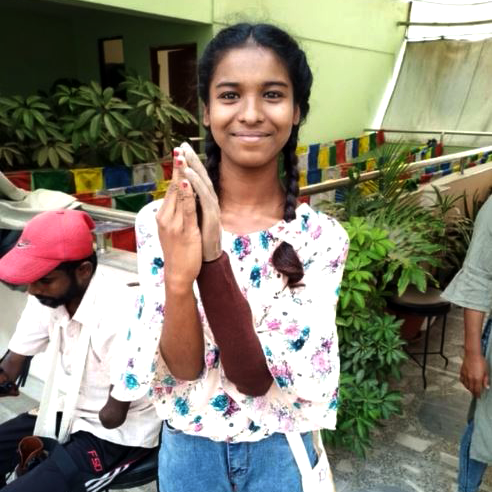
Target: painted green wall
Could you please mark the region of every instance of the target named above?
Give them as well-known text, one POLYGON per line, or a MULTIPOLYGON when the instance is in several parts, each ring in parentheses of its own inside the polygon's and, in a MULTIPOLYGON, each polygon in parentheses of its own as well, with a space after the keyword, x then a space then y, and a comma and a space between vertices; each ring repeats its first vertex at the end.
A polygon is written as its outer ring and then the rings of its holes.
POLYGON ((150 57, 150 47, 196 43, 199 54, 210 38, 212 30, 211 25, 202 25, 172 22, 167 20, 159 20, 116 13, 97 11, 88 11, 83 19, 73 19, 73 29, 76 47, 76 56, 78 64, 78 76, 80 80, 99 79, 98 39, 123 35, 124 54, 126 69, 135 69, 138 73, 147 78, 151 78, 150 57))
MULTIPOLYGON (((89 7, 103 8, 112 10, 117 9, 139 14, 142 13, 154 16, 164 17, 204 23, 211 23, 212 15, 212 0, 80 0, 76 3, 83 5, 85 4, 89 7)), ((67 5, 73 2, 70 0, 56 0, 67 5)))
POLYGON ((306 52, 314 75, 314 81, 311 102, 311 112, 301 133, 301 140, 305 143, 323 142, 362 134, 363 129, 371 124, 393 69, 394 63, 404 35, 404 29, 396 26, 397 21, 406 20, 409 5, 401 0, 304 0, 300 2, 288 0, 241 0, 239 8, 237 0, 214 0, 214 30, 231 23, 243 20, 273 22, 294 34, 306 52))
POLYGON ((51 15, 43 15, 39 13, 6 8, 0 4, 0 17, 2 21, 0 32, 0 58, 1 62, 0 81, 0 93, 6 95, 35 93, 38 89, 47 90, 55 79, 61 77, 74 77, 76 73, 76 65, 73 53, 75 45, 71 27, 66 22, 64 18, 51 15))
POLYGON ((81 80, 99 79, 98 38, 123 36, 126 67, 137 70, 143 76, 150 77, 150 47, 197 42, 199 54, 213 33, 223 26, 241 20, 273 22, 295 35, 307 53, 314 76, 310 115, 301 133, 302 143, 323 142, 360 135, 363 129, 371 124, 391 74, 404 31, 396 26, 397 20, 406 20, 408 4, 401 0, 304 0, 300 2, 292 0, 80 0, 74 5, 68 0, 57 3, 45 0, 1 0, 0 7, 2 22, 0 33, 0 54, 3 69, 0 75, 0 93, 31 93, 40 88, 48 88, 52 81, 61 76, 77 77, 81 80))

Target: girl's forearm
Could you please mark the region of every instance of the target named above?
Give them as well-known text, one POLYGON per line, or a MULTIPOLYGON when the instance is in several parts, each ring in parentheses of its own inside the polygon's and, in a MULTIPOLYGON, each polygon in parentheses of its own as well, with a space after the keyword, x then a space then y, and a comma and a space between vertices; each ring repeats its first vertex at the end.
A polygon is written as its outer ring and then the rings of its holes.
POLYGON ((227 254, 223 253, 220 258, 212 262, 203 264, 198 280, 201 298, 206 315, 220 352, 220 358, 227 378, 244 394, 252 396, 260 396, 265 394, 273 383, 273 378, 268 368, 261 344, 254 329, 251 310, 248 302, 241 292, 234 277, 227 254))
POLYGON ((166 284, 165 320, 160 340, 160 352, 167 366, 175 378, 183 380, 196 380, 203 369, 204 361, 204 337, 194 294, 192 288, 182 289, 172 285, 166 284))

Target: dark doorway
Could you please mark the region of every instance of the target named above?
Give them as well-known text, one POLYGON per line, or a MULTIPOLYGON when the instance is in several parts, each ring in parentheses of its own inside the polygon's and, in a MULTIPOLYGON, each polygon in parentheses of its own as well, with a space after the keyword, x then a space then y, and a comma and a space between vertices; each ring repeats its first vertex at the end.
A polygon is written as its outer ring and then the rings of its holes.
MULTIPOLYGON (((164 93, 171 97, 173 103, 188 110, 198 121, 197 66, 197 51, 196 44, 160 47, 151 48, 151 58, 152 80, 155 84, 159 86, 164 93)), ((199 135, 198 125, 193 123, 189 124, 184 124, 173 122, 173 131, 178 134, 186 138, 195 137, 199 135)))
POLYGON ((120 83, 124 80, 125 64, 124 60, 123 39, 120 35, 119 37, 107 38, 99 39, 99 52, 100 70, 101 84, 103 88, 110 86, 116 89, 120 83))

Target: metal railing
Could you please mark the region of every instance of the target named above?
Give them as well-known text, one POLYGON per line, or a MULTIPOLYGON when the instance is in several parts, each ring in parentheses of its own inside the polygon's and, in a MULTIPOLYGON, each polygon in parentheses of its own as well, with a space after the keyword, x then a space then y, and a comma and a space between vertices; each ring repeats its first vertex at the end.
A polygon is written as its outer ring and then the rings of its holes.
MULTIPOLYGON (((428 166, 432 166, 448 162, 453 162, 460 161, 460 167, 461 173, 463 173, 466 158, 482 153, 492 152, 492 145, 489 146, 424 160, 409 164, 407 170, 412 173, 420 169, 428 166)), ((136 213, 106 208, 88 204, 81 203, 81 208, 88 213, 97 221, 104 221, 115 222, 127 226, 133 226, 135 222, 136 213)), ((347 177, 329 180, 319 183, 306 186, 300 188, 300 196, 308 196, 336 189, 350 184, 350 178, 347 177)), ((377 179, 382 173, 378 170, 361 173, 359 179, 362 182, 377 179)))
POLYGON ((447 135, 476 136, 481 137, 492 137, 492 132, 481 132, 467 131, 445 130, 409 130, 401 129, 371 128, 365 128, 364 131, 379 131, 381 130, 386 133, 416 134, 422 134, 439 135, 440 137, 439 142, 443 144, 444 137, 447 135))
MULTIPOLYGON (((469 157, 476 155, 480 153, 492 152, 492 146, 485 147, 457 153, 445 155, 438 157, 424 160, 409 164, 406 170, 412 173, 422 168, 449 162, 460 161, 460 171, 462 175, 464 171, 465 160, 469 157)), ((311 195, 328 191, 348 185, 350 182, 350 177, 346 177, 327 181, 303 187, 299 190, 301 196, 311 195)), ((360 174, 359 181, 368 181, 378 178, 382 172, 378 170, 372 171, 360 174)))

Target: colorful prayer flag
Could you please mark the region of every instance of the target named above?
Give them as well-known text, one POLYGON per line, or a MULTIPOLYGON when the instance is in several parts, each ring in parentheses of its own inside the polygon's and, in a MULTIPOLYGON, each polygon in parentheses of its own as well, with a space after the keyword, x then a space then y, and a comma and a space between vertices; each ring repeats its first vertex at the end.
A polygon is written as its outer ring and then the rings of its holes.
POLYGON ((74 176, 75 186, 76 193, 80 193, 95 192, 104 188, 103 174, 101 166, 96 168, 73 169, 72 172, 74 176))
POLYGON ((324 169, 329 167, 329 149, 327 145, 328 144, 321 144, 320 147, 318 155, 318 168, 320 169, 324 169))
POLYGON ((362 155, 368 152, 369 152, 369 136, 367 135, 363 136, 359 139, 359 155, 362 155))

